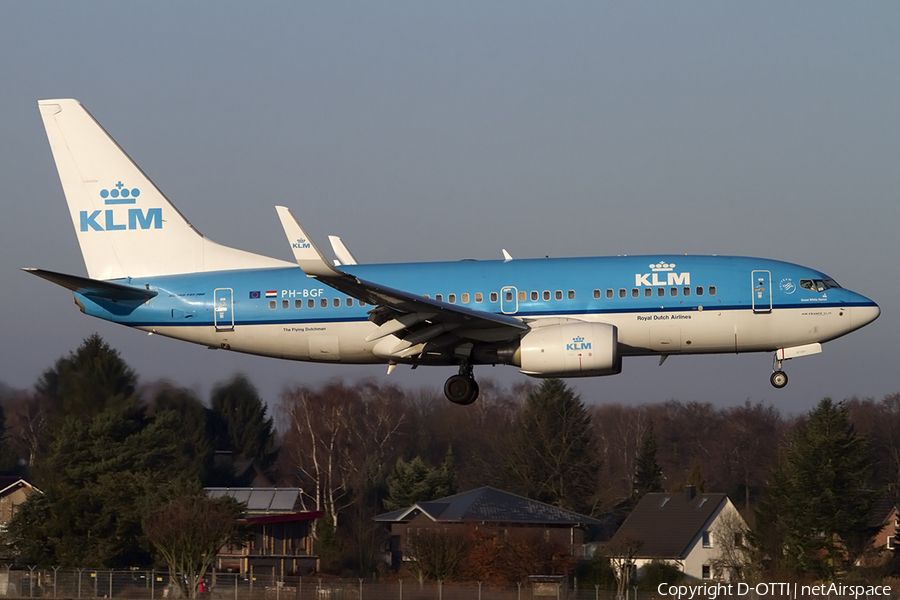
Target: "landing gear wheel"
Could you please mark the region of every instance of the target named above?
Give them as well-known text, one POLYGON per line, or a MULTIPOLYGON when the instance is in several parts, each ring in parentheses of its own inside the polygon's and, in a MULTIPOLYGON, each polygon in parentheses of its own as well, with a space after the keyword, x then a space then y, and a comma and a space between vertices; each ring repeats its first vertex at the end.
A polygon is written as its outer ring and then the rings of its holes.
POLYGON ((470 405, 476 400, 479 394, 479 387, 475 379, 470 376, 460 374, 449 377, 444 386, 445 396, 452 402, 461 405, 470 405))
POLYGON ((786 373, 782 371, 776 371, 771 375, 770 382, 775 388, 780 389, 786 386, 788 382, 788 377, 786 373))

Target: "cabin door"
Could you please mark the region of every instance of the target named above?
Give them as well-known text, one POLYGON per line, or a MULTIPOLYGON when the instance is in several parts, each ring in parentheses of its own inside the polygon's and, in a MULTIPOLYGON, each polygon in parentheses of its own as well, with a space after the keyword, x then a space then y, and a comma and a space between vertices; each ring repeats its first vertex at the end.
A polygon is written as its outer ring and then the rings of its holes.
POLYGON ((500 294, 501 308, 501 312, 505 314, 513 314, 517 312, 518 308, 518 292, 517 288, 510 286, 502 287, 500 294))
POLYGON ((751 275, 752 277, 752 305, 753 313, 771 313, 772 309, 771 275, 770 271, 764 270, 754 270, 751 275))
POLYGON ((234 330, 233 300, 233 288, 217 288, 214 292, 214 323, 216 331, 230 331, 234 330))

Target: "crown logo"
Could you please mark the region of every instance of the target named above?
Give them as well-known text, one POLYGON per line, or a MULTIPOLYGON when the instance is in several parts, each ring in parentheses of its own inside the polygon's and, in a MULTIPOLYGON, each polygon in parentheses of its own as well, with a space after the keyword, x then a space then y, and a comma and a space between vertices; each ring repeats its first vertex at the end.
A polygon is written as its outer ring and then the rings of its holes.
POLYGON ((661 262, 656 264, 650 264, 649 266, 653 272, 668 272, 672 271, 676 265, 672 263, 661 262))
POLYGON ((136 204, 136 198, 140 195, 140 190, 136 188, 129 189, 120 181, 109 189, 102 189, 99 194, 104 200, 106 205, 136 204))
POLYGON ((582 336, 577 336, 573 338, 573 342, 575 343, 579 343, 583 342, 585 338, 582 336))

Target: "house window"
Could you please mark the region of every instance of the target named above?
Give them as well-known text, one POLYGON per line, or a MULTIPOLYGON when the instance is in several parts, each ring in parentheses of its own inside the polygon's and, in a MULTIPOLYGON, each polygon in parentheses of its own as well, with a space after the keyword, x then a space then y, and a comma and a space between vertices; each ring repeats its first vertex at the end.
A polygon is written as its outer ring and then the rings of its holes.
POLYGON ((734 546, 738 548, 742 548, 744 546, 743 533, 741 532, 735 532, 734 535, 734 546))
POLYGON ((890 550, 894 550, 896 547, 895 536, 889 536, 886 541, 886 548, 890 550))
POLYGON ((707 530, 702 533, 702 544, 704 548, 711 548, 712 544, 710 536, 710 532, 707 530))
POLYGON ((711 572, 710 565, 702 565, 702 579, 710 579, 711 577, 711 572))

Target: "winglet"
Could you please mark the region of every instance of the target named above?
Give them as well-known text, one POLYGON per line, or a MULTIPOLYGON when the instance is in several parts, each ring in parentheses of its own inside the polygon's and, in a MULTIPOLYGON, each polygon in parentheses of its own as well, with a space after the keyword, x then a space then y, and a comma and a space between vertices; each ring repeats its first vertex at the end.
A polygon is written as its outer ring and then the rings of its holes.
POLYGON ((277 212, 297 263, 307 276, 314 277, 323 277, 340 276, 344 274, 331 266, 294 217, 288 208, 281 206, 276 206, 277 212))
POLYGON ((513 258, 508 252, 506 249, 502 249, 502 253, 504 258, 504 262, 508 262, 512 260, 513 260, 513 258))
POLYGON ((345 265, 355 265, 359 263, 343 243, 340 237, 331 235, 328 236, 333 250, 340 264, 345 265))

